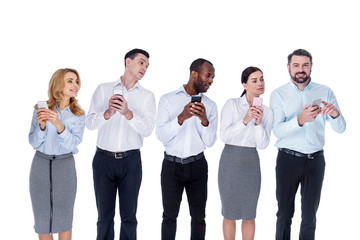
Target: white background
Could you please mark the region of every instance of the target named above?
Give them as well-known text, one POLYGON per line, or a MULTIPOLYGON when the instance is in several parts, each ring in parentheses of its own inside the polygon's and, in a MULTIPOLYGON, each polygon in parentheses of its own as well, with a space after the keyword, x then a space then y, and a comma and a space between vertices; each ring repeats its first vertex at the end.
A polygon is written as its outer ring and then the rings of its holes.
MULTIPOLYGON (((313 56, 313 81, 327 85, 333 89, 348 125, 345 134, 337 134, 327 124, 325 154, 327 163, 316 233, 317 239, 358 239, 359 213, 359 165, 358 142, 359 126, 357 122, 359 83, 359 39, 358 29, 360 18, 354 1, 248 1, 244 4, 240 1, 101 1, 15 1, 0 2, 0 19, 1 35, 0 39, 1 115, 1 129, 0 190, 1 239, 36 239, 28 183, 29 173, 34 151, 28 142, 28 136, 34 104, 39 100, 46 100, 48 83, 52 74, 59 68, 70 67, 78 70, 83 84, 78 97, 81 106, 88 112, 91 97, 98 84, 116 80, 124 71, 123 56, 134 47, 146 49, 150 54, 150 66, 141 84, 155 93, 157 102, 161 95, 178 88, 188 81, 190 63, 199 56, 209 60, 214 64, 216 72, 215 80, 207 95, 217 103, 219 115, 226 99, 240 96, 242 90, 240 78, 242 70, 252 64, 263 70, 266 84, 264 103, 268 105, 271 91, 290 80, 286 67, 288 54, 298 48, 307 49, 313 56)), ((143 177, 138 206, 138 239, 160 239, 162 212, 160 181, 161 162, 164 148, 154 134, 146 138, 142 149, 143 177)), ((95 239, 97 215, 92 178, 92 160, 95 150, 97 132, 86 130, 76 158, 78 186, 73 225, 73 239, 95 239)), ((274 145, 276 139, 273 135, 268 149, 260 151, 262 184, 256 219, 256 239, 274 239, 277 205, 275 194, 275 162, 277 151, 274 145)), ((223 146, 219 138, 215 145, 205 151, 209 166, 207 217, 207 239, 222 239, 222 225, 221 206, 217 182, 218 163, 223 146)), ((178 221, 177 239, 190 239, 190 219, 185 193, 178 221)), ((298 196, 291 237, 297 240, 300 218, 300 205, 298 196)), ((116 214, 116 240, 119 233, 119 216, 116 214)), ((241 239, 239 225, 237 239, 241 239)))

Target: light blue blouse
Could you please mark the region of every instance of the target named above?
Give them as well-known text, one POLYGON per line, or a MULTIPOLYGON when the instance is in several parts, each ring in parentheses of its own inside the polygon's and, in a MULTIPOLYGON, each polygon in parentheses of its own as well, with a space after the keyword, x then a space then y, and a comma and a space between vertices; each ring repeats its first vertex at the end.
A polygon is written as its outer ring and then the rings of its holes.
POLYGON ((36 119, 37 108, 34 110, 31 127, 29 134, 29 141, 34 149, 46 154, 51 155, 60 155, 70 153, 76 154, 78 151, 77 146, 81 143, 84 131, 85 123, 85 114, 81 116, 77 116, 70 111, 69 106, 61 111, 56 106, 55 110, 57 113, 59 119, 65 127, 65 130, 60 134, 58 134, 56 127, 48 121, 44 130, 40 130, 40 125, 36 119))

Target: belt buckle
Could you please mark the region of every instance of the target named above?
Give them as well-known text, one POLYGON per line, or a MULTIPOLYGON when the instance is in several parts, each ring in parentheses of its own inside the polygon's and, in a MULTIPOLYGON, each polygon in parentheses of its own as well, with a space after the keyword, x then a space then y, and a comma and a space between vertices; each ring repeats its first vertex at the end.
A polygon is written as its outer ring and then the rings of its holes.
POLYGON ((125 152, 115 152, 114 155, 115 159, 122 159, 124 157, 123 153, 125 152))
POLYGON ((187 159, 181 158, 180 159, 181 164, 185 164, 184 161, 185 160, 187 159))
POLYGON ((307 154, 307 158, 311 160, 315 158, 311 155, 313 154, 307 154))

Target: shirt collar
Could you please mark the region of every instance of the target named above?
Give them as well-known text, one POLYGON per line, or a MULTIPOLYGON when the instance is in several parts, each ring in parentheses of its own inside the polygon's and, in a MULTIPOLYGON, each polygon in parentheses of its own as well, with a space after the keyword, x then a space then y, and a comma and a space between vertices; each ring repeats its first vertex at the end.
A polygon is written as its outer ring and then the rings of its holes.
POLYGON ((62 110, 59 109, 57 105, 56 105, 55 109, 59 112, 68 111, 70 111, 70 106, 67 107, 62 110))
MULTIPOLYGON (((121 86, 123 89, 126 89, 122 82, 120 78, 118 78, 116 82, 115 80, 113 87, 115 87, 113 88, 121 86)), ((133 89, 141 87, 140 86, 138 80, 133 87, 130 89, 126 91, 129 91, 133 89)))
POLYGON ((246 94, 241 97, 240 98, 240 105, 245 106, 249 106, 249 105, 246 98, 246 94))
MULTIPOLYGON (((190 96, 186 91, 184 87, 187 85, 184 85, 186 84, 182 85, 179 89, 175 91, 176 95, 178 93, 183 93, 188 96, 190 96)), ((197 95, 195 96, 202 96, 203 98, 203 93, 201 92, 197 95)))
MULTIPOLYGON (((301 92, 298 88, 294 83, 292 80, 293 79, 290 79, 290 83, 289 83, 291 87, 292 87, 296 90, 300 92, 301 92)), ((313 84, 312 85, 311 77, 309 83, 305 88, 304 91, 306 91, 310 90, 313 84)))

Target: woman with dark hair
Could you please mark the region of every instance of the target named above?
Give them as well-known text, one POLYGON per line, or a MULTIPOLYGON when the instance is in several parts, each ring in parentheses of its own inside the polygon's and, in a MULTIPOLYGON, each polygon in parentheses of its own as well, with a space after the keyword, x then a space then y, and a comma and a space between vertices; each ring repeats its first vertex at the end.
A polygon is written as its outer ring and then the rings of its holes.
POLYGON ((221 157, 219 165, 218 181, 222 205, 222 213, 224 217, 223 224, 223 231, 225 240, 235 239, 236 227, 236 220, 242 219, 242 240, 254 239, 256 210, 258 198, 260 192, 261 178, 259 158, 257 148, 262 149, 266 148, 269 143, 273 118, 271 109, 263 105, 259 96, 264 93, 265 88, 263 74, 259 68, 253 67, 247 67, 242 74, 242 83, 244 90, 240 98, 233 98, 228 100, 223 107, 221 115, 220 136, 225 145, 221 157))
POLYGON ((59 233, 59 240, 70 240, 72 231, 73 210, 75 199, 77 184, 76 172, 73 154, 78 152, 77 147, 82 140, 85 123, 85 117, 84 112, 77 103, 76 97, 81 85, 79 74, 75 69, 59 69, 53 75, 49 83, 48 96, 49 98, 47 102, 39 103, 35 106, 29 137, 29 142, 36 151, 32 164, 30 174, 30 192, 35 222, 35 231, 38 235, 40 240, 53 240, 52 233, 59 233))

